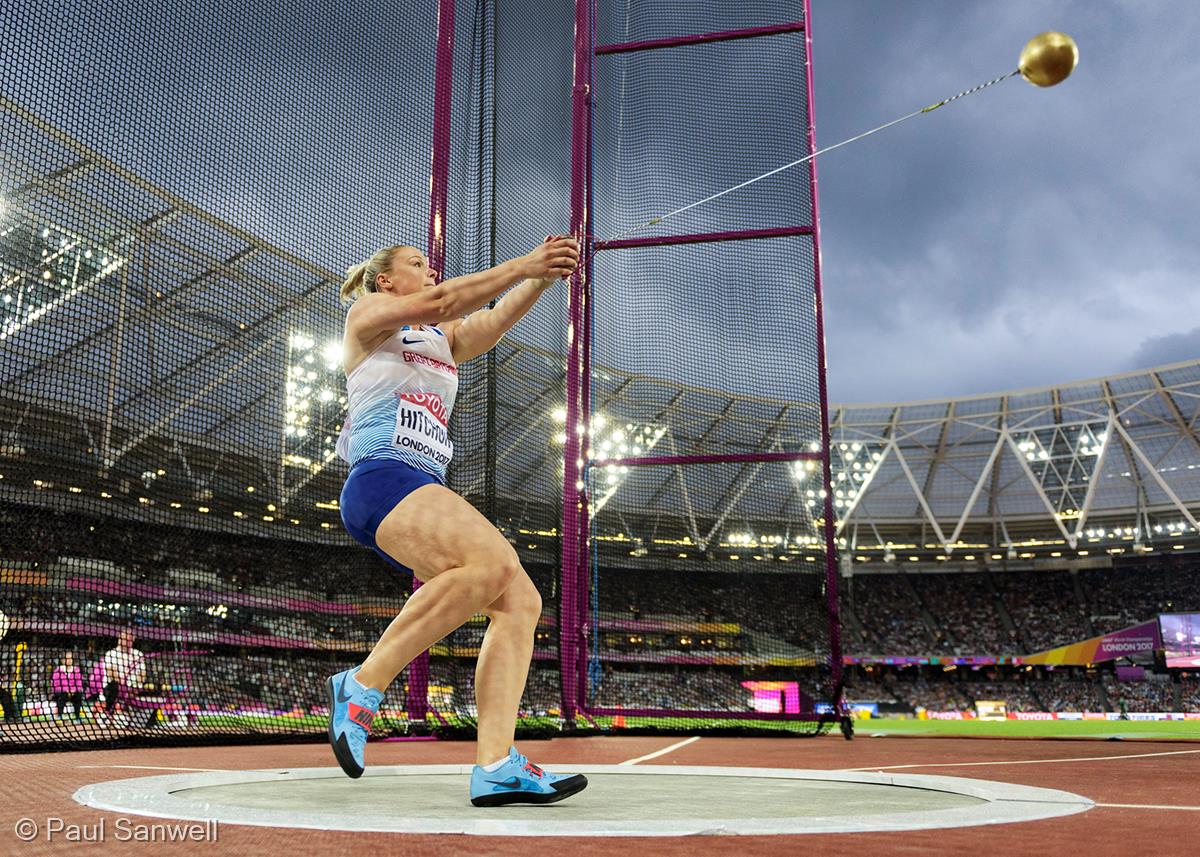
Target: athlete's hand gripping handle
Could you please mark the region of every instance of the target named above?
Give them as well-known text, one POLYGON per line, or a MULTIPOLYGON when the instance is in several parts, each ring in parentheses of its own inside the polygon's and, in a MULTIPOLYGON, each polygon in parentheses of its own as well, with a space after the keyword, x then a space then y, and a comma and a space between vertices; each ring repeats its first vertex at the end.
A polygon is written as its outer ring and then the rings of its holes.
POLYGON ((579 245, 576 239, 563 236, 547 236, 545 242, 522 258, 522 269, 527 279, 555 281, 569 277, 578 265, 579 259, 579 245))

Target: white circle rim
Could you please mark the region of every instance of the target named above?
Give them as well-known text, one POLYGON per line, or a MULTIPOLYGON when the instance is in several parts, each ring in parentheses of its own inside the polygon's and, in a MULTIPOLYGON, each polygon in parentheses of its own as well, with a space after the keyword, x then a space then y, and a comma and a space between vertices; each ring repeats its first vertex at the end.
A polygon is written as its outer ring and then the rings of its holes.
MULTIPOLYGON (((256 782, 343 777, 339 768, 272 769, 218 771, 133 778, 85 785, 72 796, 77 803, 96 809, 172 820, 272 827, 422 834, 457 834, 501 836, 591 836, 780 835, 897 831, 965 827, 1047 819, 1087 811, 1095 805, 1090 799, 1064 791, 967 778, 863 771, 836 771, 708 766, 653 766, 593 765, 556 767, 556 773, 650 776, 660 775, 765 778, 871 784, 938 791, 976 798, 985 803, 967 807, 856 816, 815 816, 762 819, 720 818, 593 821, 496 819, 472 817, 467 805, 461 818, 428 819, 417 816, 353 816, 297 810, 275 810, 216 805, 175 795, 180 790, 256 782)), ((365 777, 470 775, 471 765, 376 766, 365 771, 365 777)))

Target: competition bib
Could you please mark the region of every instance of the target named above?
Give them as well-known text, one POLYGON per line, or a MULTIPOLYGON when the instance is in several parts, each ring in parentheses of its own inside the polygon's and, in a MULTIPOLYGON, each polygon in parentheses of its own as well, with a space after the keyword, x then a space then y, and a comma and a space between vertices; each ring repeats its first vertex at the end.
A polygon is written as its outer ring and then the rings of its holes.
POLYGON ((396 428, 393 438, 393 446, 421 456, 434 462, 443 472, 453 458, 453 444, 449 438, 446 410, 441 396, 435 393, 399 393, 396 428))

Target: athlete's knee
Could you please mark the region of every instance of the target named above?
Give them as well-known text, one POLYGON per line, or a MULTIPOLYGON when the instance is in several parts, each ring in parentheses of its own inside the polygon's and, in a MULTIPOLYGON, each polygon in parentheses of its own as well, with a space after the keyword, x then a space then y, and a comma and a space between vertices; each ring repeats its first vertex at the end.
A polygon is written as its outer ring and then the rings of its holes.
POLYGON ((536 587, 528 577, 528 575, 524 575, 524 578, 527 583, 521 587, 522 596, 521 607, 523 614, 532 619, 536 623, 542 614, 543 604, 540 593, 536 587))
POLYGON ((522 568, 519 573, 502 595, 489 605, 485 612, 490 618, 503 615, 535 624, 542 613, 542 601, 539 591, 522 568))
POLYGON ((519 586, 519 592, 513 611, 517 616, 533 625, 537 624, 542 612, 542 601, 539 591, 530 583, 519 586))
POLYGON ((487 606, 500 598, 522 571, 517 555, 506 541, 500 540, 498 545, 490 545, 487 550, 469 555, 463 565, 473 570, 471 577, 477 590, 475 594, 477 603, 487 606))
POLYGON ((515 551, 505 542, 506 551, 499 551, 497 556, 492 560, 491 564, 495 570, 494 576, 498 586, 497 596, 507 591, 520 577, 525 575, 515 551))

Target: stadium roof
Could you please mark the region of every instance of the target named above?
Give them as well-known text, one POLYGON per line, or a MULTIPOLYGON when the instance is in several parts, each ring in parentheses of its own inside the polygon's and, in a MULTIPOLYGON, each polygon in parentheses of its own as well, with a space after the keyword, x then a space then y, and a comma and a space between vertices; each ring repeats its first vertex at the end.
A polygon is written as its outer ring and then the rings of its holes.
POLYGON ((936 401, 839 406, 834 410, 833 427, 839 446, 861 444, 879 454, 865 487, 846 503, 846 533, 920 531, 925 543, 966 547, 977 541, 993 546, 1022 542, 1015 531, 1056 535, 1071 549, 1092 541, 1118 540, 1146 544, 1177 534, 1195 533, 1200 502, 1200 360, 1061 385, 936 401))

